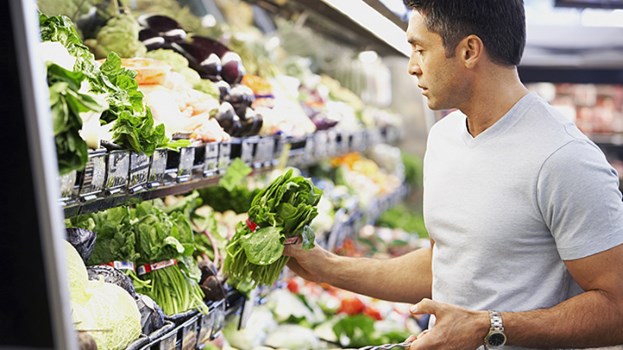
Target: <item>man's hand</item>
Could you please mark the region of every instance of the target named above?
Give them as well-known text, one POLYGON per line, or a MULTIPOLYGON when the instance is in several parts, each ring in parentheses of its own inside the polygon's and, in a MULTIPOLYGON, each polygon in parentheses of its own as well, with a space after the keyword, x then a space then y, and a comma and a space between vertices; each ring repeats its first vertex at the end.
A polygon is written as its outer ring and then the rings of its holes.
POLYGON ((442 303, 427 299, 423 299, 422 301, 412 306, 410 310, 412 315, 433 314, 436 318, 436 324, 428 331, 426 331, 416 338, 411 336, 408 340, 414 340, 409 350, 432 350, 436 349, 443 350, 467 350, 476 349, 483 345, 483 341, 490 327, 489 315, 487 311, 474 311, 461 308, 457 306, 442 303))
POLYGON ((289 256, 288 267, 297 274, 307 280, 315 282, 324 282, 327 277, 322 269, 328 265, 327 259, 330 259, 331 255, 329 252, 317 245, 312 250, 303 250, 302 245, 299 241, 298 243, 290 244, 285 245, 283 255, 289 256))

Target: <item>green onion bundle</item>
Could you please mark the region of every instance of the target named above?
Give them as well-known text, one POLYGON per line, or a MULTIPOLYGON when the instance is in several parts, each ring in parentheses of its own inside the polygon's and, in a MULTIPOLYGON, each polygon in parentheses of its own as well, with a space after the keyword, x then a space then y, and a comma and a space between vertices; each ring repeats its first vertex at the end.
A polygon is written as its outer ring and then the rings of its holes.
POLYGON ((294 237, 301 237, 304 249, 313 249, 315 236, 310 226, 311 222, 317 215, 317 205, 322 195, 322 191, 313 185, 311 181, 301 176, 294 176, 291 169, 271 183, 268 187, 258 193, 254 198, 248 212, 249 218, 247 222, 242 222, 237 225, 236 232, 226 247, 226 256, 223 270, 235 287, 242 291, 247 291, 259 285, 272 285, 278 278, 281 272, 287 263, 288 257, 282 256, 285 240, 294 237))

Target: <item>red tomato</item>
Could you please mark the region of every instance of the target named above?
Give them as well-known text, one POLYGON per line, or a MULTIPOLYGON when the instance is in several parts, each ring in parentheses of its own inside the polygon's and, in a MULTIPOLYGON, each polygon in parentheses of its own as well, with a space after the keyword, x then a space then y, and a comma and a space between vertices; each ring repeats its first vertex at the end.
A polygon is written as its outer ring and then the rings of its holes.
POLYGON ((382 320, 382 317, 380 311, 376 309, 371 307, 367 307, 364 312, 364 314, 376 320, 382 320))
POLYGON ((348 297, 341 300, 341 304, 338 313, 345 313, 348 315, 354 315, 362 313, 365 309, 365 305, 359 298, 353 297, 348 297))
POLYGON ((299 286, 297 282, 293 279, 289 279, 291 280, 288 280, 287 285, 288 290, 292 293, 297 294, 299 293, 299 286))

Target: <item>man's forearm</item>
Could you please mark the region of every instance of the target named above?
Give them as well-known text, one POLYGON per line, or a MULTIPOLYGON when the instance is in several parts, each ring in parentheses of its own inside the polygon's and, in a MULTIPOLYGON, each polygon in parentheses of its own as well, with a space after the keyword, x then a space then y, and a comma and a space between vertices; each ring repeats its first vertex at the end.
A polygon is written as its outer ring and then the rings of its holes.
POLYGON ((502 313, 508 339, 508 344, 536 348, 568 348, 597 347, 623 344, 623 304, 622 300, 616 300, 605 292, 595 290, 585 292, 562 303, 552 308, 525 312, 502 313))
POLYGON ((328 271, 325 275, 328 283, 337 287, 380 299, 398 302, 414 303, 418 302, 423 298, 430 298, 432 282, 431 261, 431 248, 422 248, 400 257, 384 260, 364 258, 353 258, 334 256, 331 264, 327 264, 328 271))

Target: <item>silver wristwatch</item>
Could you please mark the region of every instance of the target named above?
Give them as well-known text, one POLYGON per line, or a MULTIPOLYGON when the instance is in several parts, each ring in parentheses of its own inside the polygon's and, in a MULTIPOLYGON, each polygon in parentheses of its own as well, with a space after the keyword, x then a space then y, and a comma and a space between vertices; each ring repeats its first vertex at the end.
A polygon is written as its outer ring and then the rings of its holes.
POLYGON ((485 349, 495 349, 506 344, 507 338, 504 332, 503 320, 500 312, 494 311, 489 311, 490 319, 490 328, 489 332, 484 339, 485 349))

